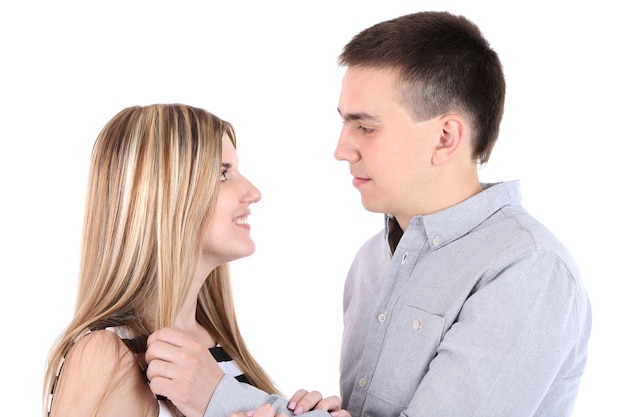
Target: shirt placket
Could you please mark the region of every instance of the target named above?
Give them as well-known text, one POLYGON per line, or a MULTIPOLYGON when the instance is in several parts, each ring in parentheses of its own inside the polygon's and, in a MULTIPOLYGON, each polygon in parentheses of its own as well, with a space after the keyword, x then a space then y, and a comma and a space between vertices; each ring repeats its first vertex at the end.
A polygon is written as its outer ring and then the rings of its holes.
POLYGON ((376 366, 381 354, 387 329, 393 317, 393 311, 401 296, 404 285, 409 279, 416 264, 418 258, 426 242, 426 237, 421 226, 421 221, 417 221, 417 227, 408 228, 397 247, 382 278, 384 282, 379 295, 374 316, 368 317, 369 323, 367 340, 355 383, 355 387, 350 400, 350 409, 357 409, 351 404, 359 404, 358 409, 362 410, 371 380, 375 374, 376 366))

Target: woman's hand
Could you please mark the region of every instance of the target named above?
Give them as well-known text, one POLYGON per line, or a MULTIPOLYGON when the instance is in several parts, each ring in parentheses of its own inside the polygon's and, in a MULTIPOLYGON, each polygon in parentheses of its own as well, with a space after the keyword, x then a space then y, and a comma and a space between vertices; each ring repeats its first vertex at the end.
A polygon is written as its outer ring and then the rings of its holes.
POLYGON ((341 398, 337 396, 331 396, 323 398, 320 392, 316 391, 312 391, 310 392, 300 388, 291 398, 288 404, 288 408, 293 411, 295 415, 298 415, 311 410, 322 410, 327 411, 334 417, 350 417, 350 414, 345 410, 341 409, 341 398))
MULTIPOLYGON (((255 410, 246 412, 232 412, 229 417, 288 417, 285 413, 280 413, 276 414, 275 408, 269 404, 264 404, 255 410)), ((306 390, 299 390, 292 399, 295 397, 300 398, 306 398, 305 403, 319 395, 319 392, 313 392, 311 396, 306 390)), ((351 417, 347 411, 342 409, 338 409, 335 411, 326 410, 333 416, 340 417, 351 417)), ((326 404, 335 405, 339 397, 330 397, 327 399, 321 399, 318 404, 323 401, 322 407, 326 404)), ((313 408, 315 409, 322 410, 325 408, 313 408)), ((295 404, 299 404, 297 400, 295 404)))
POLYGON ((289 417, 283 413, 276 414, 276 410, 272 405, 268 404, 264 404, 255 410, 246 412, 235 412, 231 413, 229 417, 289 417))

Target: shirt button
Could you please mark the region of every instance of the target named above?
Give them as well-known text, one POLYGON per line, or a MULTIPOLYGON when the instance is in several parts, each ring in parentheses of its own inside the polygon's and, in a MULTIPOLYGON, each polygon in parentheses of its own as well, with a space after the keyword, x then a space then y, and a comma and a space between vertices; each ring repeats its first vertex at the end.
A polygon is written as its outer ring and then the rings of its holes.
POLYGON ((364 377, 360 379, 359 382, 358 381, 360 387, 363 388, 367 385, 367 381, 365 377, 364 377))
POLYGON ((380 323, 384 323, 386 320, 386 314, 382 313, 381 312, 378 316, 378 320, 380 323))
POLYGON ((416 320, 414 321, 412 326, 414 330, 417 330, 421 328, 421 324, 419 320, 416 320))
POLYGON ((408 252, 405 252, 402 258, 402 263, 403 265, 406 261, 408 257, 408 252))
POLYGON ((434 246, 438 246, 440 244, 440 240, 439 237, 435 237, 432 241, 432 245, 434 246))

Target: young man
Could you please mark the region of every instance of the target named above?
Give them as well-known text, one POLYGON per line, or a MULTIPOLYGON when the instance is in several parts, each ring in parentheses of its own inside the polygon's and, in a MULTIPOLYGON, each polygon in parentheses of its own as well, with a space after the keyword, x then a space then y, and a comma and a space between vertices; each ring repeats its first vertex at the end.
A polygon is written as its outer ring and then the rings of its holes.
POLYGON ((496 140, 504 106, 505 82, 499 58, 474 24, 463 17, 443 12, 422 12, 379 23, 357 34, 345 47, 338 61, 345 69, 338 109, 344 123, 334 157, 347 162, 366 210, 384 213, 384 229, 365 243, 358 252, 347 277, 344 296, 344 332, 341 359, 341 405, 354 417, 426 416, 430 417, 493 416, 570 416, 585 365, 591 322, 590 306, 575 262, 557 238, 521 207, 519 182, 480 184, 477 165, 486 163, 496 140))

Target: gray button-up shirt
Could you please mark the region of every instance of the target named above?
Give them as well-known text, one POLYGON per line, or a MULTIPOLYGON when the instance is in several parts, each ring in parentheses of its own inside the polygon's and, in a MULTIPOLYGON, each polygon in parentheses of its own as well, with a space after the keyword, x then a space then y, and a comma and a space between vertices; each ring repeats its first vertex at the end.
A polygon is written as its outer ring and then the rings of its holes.
POLYGON ((585 364, 591 324, 590 306, 576 264, 564 246, 543 226, 522 208, 519 183, 514 181, 492 185, 483 185, 484 191, 459 204, 436 213, 412 218, 406 231, 402 232, 394 218, 386 215, 386 228, 366 242, 356 256, 345 283, 344 304, 344 332, 341 359, 341 392, 344 407, 355 417, 463 417, 568 416, 571 412, 585 364))

